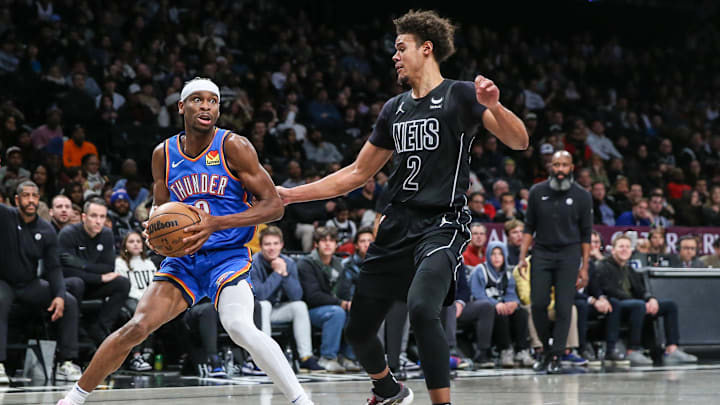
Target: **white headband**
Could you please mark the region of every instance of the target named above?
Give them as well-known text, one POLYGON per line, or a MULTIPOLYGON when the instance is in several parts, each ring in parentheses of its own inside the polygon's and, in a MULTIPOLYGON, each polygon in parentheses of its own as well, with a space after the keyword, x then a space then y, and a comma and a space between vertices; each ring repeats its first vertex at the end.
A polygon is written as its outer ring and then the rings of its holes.
POLYGON ((220 92, 218 86, 209 79, 202 79, 200 80, 193 80, 187 83, 183 88, 181 92, 181 100, 183 101, 192 94, 199 91, 207 91, 212 93, 216 95, 219 101, 220 96, 220 92))

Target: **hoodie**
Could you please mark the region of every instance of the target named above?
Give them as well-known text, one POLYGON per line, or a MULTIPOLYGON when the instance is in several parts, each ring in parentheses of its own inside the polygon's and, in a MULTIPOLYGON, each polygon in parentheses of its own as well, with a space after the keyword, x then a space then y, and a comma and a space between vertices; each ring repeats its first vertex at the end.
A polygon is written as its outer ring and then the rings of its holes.
POLYGON ((502 242, 494 241, 488 244, 486 251, 486 262, 477 266, 473 271, 471 278, 471 290, 473 298, 480 301, 489 301, 494 305, 500 302, 509 302, 514 301, 520 303, 516 292, 515 281, 507 264, 507 258, 508 254, 506 245, 502 242), (491 261, 491 253, 496 248, 501 248, 505 262, 502 268, 498 269, 494 268, 491 261))

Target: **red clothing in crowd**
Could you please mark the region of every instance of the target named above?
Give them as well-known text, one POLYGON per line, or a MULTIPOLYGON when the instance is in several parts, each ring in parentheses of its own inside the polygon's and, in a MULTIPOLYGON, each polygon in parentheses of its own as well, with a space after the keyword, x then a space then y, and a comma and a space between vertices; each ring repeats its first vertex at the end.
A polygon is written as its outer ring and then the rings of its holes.
POLYGON ((484 251, 485 247, 476 247, 471 244, 469 244, 466 249, 463 253, 464 263, 466 266, 473 267, 485 262, 484 251))

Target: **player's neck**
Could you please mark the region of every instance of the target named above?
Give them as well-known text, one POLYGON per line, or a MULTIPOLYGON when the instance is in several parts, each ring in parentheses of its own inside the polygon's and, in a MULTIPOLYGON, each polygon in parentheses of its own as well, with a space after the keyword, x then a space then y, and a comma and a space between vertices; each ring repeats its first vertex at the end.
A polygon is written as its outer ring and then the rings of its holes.
POLYGON ((190 129, 186 129, 185 136, 181 138, 183 150, 184 153, 189 156, 196 156, 202 152, 212 141, 215 131, 214 127, 207 132, 200 132, 190 129))
POLYGON ((441 84, 444 79, 436 65, 427 64, 415 82, 411 84, 412 88, 412 98, 421 98, 426 96, 435 88, 441 84))

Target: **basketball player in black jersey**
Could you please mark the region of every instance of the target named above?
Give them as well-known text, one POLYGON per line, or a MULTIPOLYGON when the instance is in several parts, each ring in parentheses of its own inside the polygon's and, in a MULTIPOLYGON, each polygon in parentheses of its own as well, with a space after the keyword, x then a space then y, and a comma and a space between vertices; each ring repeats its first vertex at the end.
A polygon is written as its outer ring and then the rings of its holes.
POLYGON ((438 65, 454 52, 453 40, 454 28, 450 21, 430 11, 411 11, 394 21, 397 34, 393 59, 400 83, 408 85, 411 90, 394 97, 385 103, 370 138, 352 164, 316 182, 290 189, 278 187, 278 192, 286 204, 336 197, 358 188, 375 175, 395 153, 397 166, 391 175, 376 239, 369 249, 359 278, 350 313, 346 334, 360 362, 373 380, 373 396, 366 404, 408 405, 413 401, 413 392, 395 380, 386 364, 383 347, 375 334, 394 300, 406 300, 432 404, 450 404, 449 353, 439 315, 444 301, 453 302, 454 272, 462 265, 461 254, 471 235, 467 226, 470 220, 465 193, 469 186, 469 148, 481 125, 511 148, 520 150, 528 147, 528 136, 522 120, 499 103, 499 90, 493 81, 478 75, 474 83, 443 79, 438 65))

